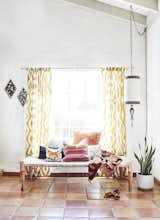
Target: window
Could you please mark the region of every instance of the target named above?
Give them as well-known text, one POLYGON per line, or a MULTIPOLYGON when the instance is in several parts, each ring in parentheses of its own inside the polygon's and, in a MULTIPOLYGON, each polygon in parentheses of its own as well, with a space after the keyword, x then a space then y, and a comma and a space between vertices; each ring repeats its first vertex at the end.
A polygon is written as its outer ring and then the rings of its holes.
POLYGON ((53 82, 52 94, 53 98, 52 105, 53 113, 52 111, 53 119, 52 118, 53 126, 53 131, 56 137, 72 137, 74 129, 93 130, 100 130, 101 116, 100 110, 101 84, 101 75, 100 71, 84 71, 76 70, 78 71, 68 70, 56 70, 53 74, 53 78, 52 82, 53 82))

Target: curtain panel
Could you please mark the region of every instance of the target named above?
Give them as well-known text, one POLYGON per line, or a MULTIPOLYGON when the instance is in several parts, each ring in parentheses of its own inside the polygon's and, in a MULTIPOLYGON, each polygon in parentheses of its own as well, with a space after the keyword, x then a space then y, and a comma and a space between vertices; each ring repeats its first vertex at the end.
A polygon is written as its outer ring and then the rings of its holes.
POLYGON ((110 67, 106 68, 102 68, 102 82, 103 104, 103 109, 102 126, 101 145, 101 149, 109 151, 117 155, 125 155, 126 153, 126 119, 125 114, 124 93, 124 82, 125 70, 124 68, 114 67, 110 67))
MULTIPOLYGON (((28 72, 27 81, 28 87, 28 91, 26 109, 26 156, 34 156, 38 157, 39 153, 39 146, 48 146, 49 142, 49 135, 50 129, 49 124, 51 109, 51 81, 52 77, 51 70, 50 68, 30 68, 28 72)), ((46 175, 49 171, 49 168, 37 168, 36 172, 37 174, 42 176, 46 175)))

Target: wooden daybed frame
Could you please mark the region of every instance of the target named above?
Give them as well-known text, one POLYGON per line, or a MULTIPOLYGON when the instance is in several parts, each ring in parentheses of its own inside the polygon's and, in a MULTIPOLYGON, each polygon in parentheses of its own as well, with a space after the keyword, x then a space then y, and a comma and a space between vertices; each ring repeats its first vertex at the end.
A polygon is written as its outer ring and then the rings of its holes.
MULTIPOLYGON (((85 162, 48 162, 44 160, 32 157, 26 157, 26 158, 20 161, 20 170, 21 186, 21 191, 23 191, 24 190, 25 182, 26 167, 29 167, 30 178, 32 179, 33 168, 39 166, 45 167, 43 166, 52 167, 88 167, 89 161, 85 162)), ((124 157, 122 157, 122 161, 118 167, 123 168, 127 168, 128 172, 127 181, 128 179, 128 190, 131 191, 132 191, 133 172, 132 169, 132 162, 127 159, 124 157)))

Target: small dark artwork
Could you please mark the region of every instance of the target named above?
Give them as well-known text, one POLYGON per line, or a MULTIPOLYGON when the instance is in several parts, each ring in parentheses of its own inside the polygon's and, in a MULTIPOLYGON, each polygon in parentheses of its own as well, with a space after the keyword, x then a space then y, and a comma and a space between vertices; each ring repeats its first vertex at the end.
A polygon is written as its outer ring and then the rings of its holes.
POLYGON ((5 90, 8 96, 11 98, 15 92, 16 91, 16 87, 12 80, 10 79, 5 88, 5 90))
POLYGON ((18 99, 22 106, 24 106, 26 102, 27 96, 27 90, 26 92, 25 88, 22 88, 17 97, 18 97, 18 99))

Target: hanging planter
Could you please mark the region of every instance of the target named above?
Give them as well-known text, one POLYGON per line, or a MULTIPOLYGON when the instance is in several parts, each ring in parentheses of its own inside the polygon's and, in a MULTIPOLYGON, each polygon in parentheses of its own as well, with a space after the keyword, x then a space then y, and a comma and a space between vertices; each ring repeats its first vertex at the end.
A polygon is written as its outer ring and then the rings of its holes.
POLYGON ((125 104, 131 105, 130 106, 130 112, 131 122, 131 126, 133 126, 134 114, 135 110, 134 105, 136 104, 140 104, 140 76, 137 76, 139 75, 133 73, 133 24, 135 24, 135 20, 133 12, 132 6, 130 6, 130 75, 129 75, 125 77, 124 90, 124 98, 125 104))
POLYGON ((136 75, 130 75, 125 77, 124 86, 124 98, 125 104, 131 105, 130 106, 130 110, 131 122, 131 126, 133 126, 134 114, 135 108, 134 110, 134 105, 140 104, 140 77, 136 75))

